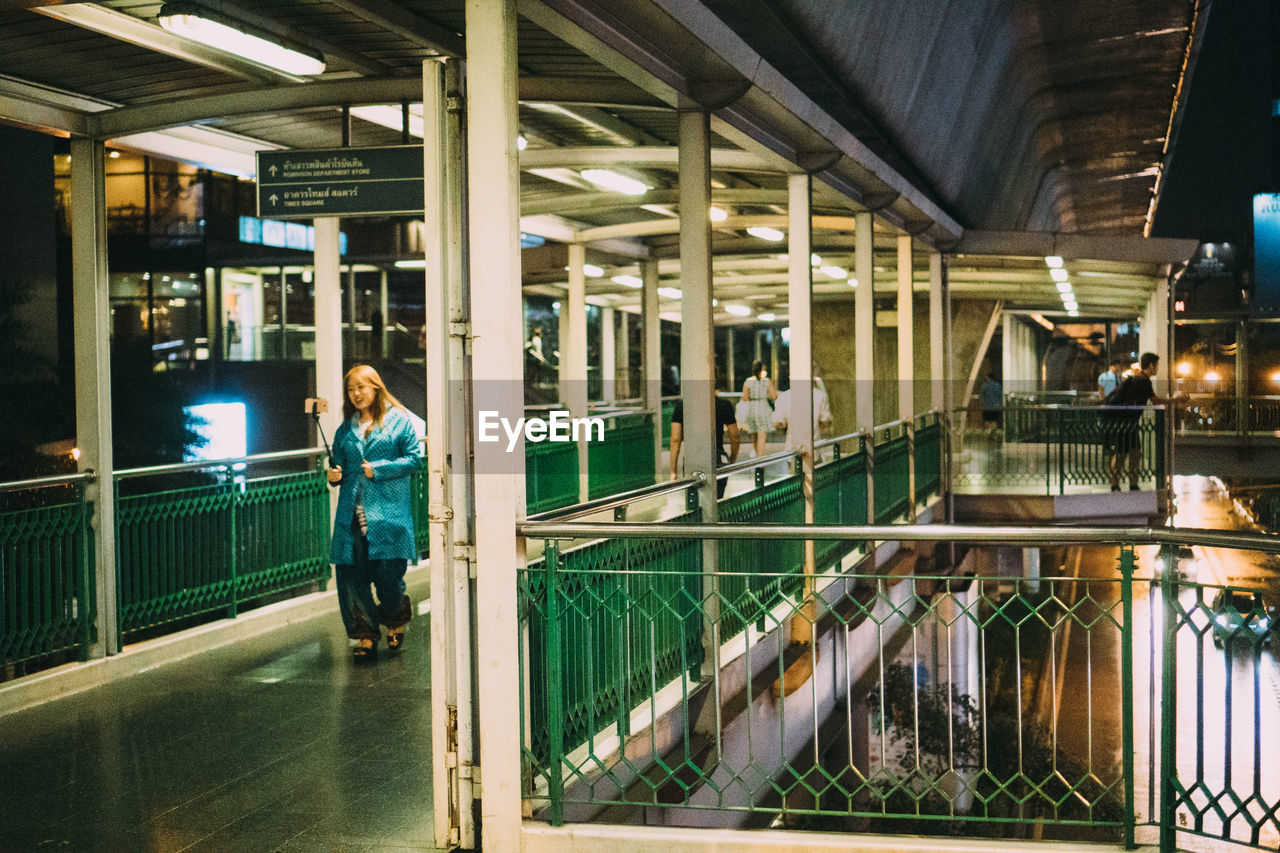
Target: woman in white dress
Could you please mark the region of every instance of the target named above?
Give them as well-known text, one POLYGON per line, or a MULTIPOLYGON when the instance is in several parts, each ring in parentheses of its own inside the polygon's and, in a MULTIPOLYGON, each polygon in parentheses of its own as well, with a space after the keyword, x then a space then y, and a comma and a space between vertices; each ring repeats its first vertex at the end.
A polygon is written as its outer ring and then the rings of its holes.
POLYGON ((744 382, 741 400, 745 405, 744 428, 753 434, 753 448, 757 458, 763 455, 772 419, 772 403, 778 396, 772 381, 767 377, 764 365, 759 359, 752 364, 752 375, 744 382))

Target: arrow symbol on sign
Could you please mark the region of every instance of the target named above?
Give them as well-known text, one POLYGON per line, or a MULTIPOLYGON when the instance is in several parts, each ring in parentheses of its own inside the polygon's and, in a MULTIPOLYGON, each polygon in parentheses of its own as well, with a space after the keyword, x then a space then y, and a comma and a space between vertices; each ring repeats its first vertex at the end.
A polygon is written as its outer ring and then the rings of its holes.
POLYGON ((274 164, 269 167, 269 172, 273 178, 276 174, 278 167, 274 164))
POLYGON ((269 198, 270 202, 274 206, 278 203, 278 195, 273 193, 269 198))

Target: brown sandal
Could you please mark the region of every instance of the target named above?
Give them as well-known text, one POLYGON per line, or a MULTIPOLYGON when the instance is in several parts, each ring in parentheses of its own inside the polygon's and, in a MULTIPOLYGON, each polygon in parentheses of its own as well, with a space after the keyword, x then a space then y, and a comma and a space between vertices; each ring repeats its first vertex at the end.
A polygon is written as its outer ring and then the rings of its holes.
POLYGON ((353 656, 356 661, 371 661, 376 660, 377 654, 377 649, 375 641, 371 639, 359 639, 356 644, 352 649, 353 656))
POLYGON ((387 644, 389 649, 396 650, 402 646, 404 641, 404 625, 399 627, 387 629, 387 644))

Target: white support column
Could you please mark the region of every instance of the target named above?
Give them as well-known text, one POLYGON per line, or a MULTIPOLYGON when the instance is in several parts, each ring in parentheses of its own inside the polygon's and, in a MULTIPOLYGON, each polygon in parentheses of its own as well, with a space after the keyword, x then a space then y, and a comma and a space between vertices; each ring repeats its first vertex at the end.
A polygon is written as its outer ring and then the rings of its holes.
POLYGON ((1161 358, 1155 380, 1157 392, 1163 396, 1169 394, 1171 371, 1173 366, 1166 354, 1169 350, 1169 295, 1167 278, 1161 278, 1157 283, 1145 307, 1139 326, 1139 355, 1145 352, 1153 352, 1161 358))
MULTIPOLYGON (((588 383, 587 328, 585 290, 585 245, 576 243, 568 245, 569 286, 565 301, 562 305, 562 317, 567 306, 568 340, 561 342, 561 360, 566 366, 562 376, 561 401, 566 405, 572 418, 586 418, 588 411, 588 383)), ((587 501, 589 493, 588 453, 586 441, 578 442, 579 501, 587 501)))
MULTIPOLYGON (((1004 393, 1030 391, 1032 386, 1026 381, 1029 377, 1022 376, 1018 348, 1018 343, 1015 339, 1017 332, 1013 314, 1004 313, 1001 318, 1002 330, 1001 374, 1004 393)), ((981 379, 984 371, 979 365, 978 378, 981 379)), ((979 351, 976 361, 981 362, 983 354, 979 351)))
MULTIPOLYGON (((713 336, 710 206, 710 139, 709 114, 698 107, 679 112, 679 155, 680 264, 682 297, 681 394, 683 399, 682 458, 684 474, 703 473, 709 480, 698 496, 704 522, 714 522, 718 519, 715 480, 716 460, 715 439, 715 382, 713 336)), ((702 667, 704 678, 719 674, 719 613, 715 576, 707 574, 703 584, 705 657, 702 667)), ((703 541, 703 571, 709 573, 718 569, 716 540, 703 541)))
POLYGON ((78 470, 95 472, 98 478, 86 487, 86 500, 93 503, 94 510, 90 521, 94 547, 93 582, 98 614, 97 638, 90 648, 90 657, 99 658, 120 652, 115 556, 114 483, 110 344, 104 150, 102 143, 89 139, 71 139, 71 212, 76 423, 76 445, 80 452, 78 470))
MULTIPOLYGON (((814 426, 812 346, 811 179, 808 174, 788 175, 788 309, 791 332, 790 347, 790 410, 787 414, 792 448, 800 452, 805 524, 814 523, 814 426)), ((812 599, 812 577, 815 572, 814 541, 806 540, 804 544, 806 581, 804 613, 791 620, 789 636, 792 642, 812 643, 816 613, 812 599)))
POLYGON ((633 399, 637 395, 632 387, 630 370, 631 356, 630 336, 629 332, 630 324, 630 313, 621 310, 616 313, 617 321, 617 327, 615 331, 615 392, 620 399, 633 399))
POLYGON ((557 326, 557 377, 558 381, 557 396, 557 401, 563 405, 567 405, 568 401, 567 396, 570 385, 570 360, 568 356, 568 343, 570 339, 569 293, 567 289, 558 301, 557 326))
MULTIPOLYGON (((342 343, 340 262, 339 249, 340 219, 335 217, 318 217, 314 220, 315 232, 314 269, 313 283, 315 295, 315 344, 316 396, 329 399, 329 412, 321 417, 322 429, 331 440, 341 420, 342 403, 345 390, 342 385, 343 349, 342 343)), ((331 490, 332 505, 336 507, 336 490, 331 490)))
POLYGON ((658 294, 659 280, 658 260, 648 259, 640 262, 640 271, 642 282, 642 342, 641 393, 644 408, 654 413, 654 457, 659 480, 665 469, 661 468, 662 454, 662 407, 661 390, 662 386, 660 344, 660 324, 658 294))
POLYGON ((855 374, 856 422, 857 428, 870 434, 875 426, 874 403, 874 298, 873 215, 869 212, 855 213, 855 277, 857 281, 855 292, 855 374))
POLYGON ((613 308, 606 307, 601 309, 602 328, 601 333, 601 358, 602 396, 604 401, 611 402, 618 398, 617 391, 616 371, 617 367, 616 352, 616 342, 617 334, 615 326, 615 312, 613 308))
POLYGON ((912 237, 907 234, 898 235, 897 246, 897 304, 898 418, 911 421, 915 414, 914 391, 915 374, 914 357, 913 263, 912 252, 912 237))
POLYGON ((930 408, 942 412, 945 408, 946 362, 945 358, 946 348, 944 344, 945 314, 943 304, 943 292, 942 255, 937 252, 929 252, 929 317, 930 339, 930 408))
POLYGON ((379 288, 380 298, 380 311, 382 319, 382 332, 379 352, 385 358, 389 356, 391 333, 391 326, 389 318, 389 300, 388 273, 386 269, 381 269, 380 274, 379 288))
MULTIPOLYGON (((473 377, 477 385, 511 387, 508 405, 522 412, 523 338, 519 236, 519 189, 517 131, 516 13, 514 0, 467 0, 466 15, 469 221, 483 226, 469 228, 470 280, 472 284, 473 377)), ((480 764, 483 769, 481 849, 514 852, 521 848, 521 775, 518 686, 520 661, 517 637, 517 572, 525 566, 524 543, 516 537, 514 525, 524 514, 524 441, 520 440, 510 455, 502 442, 476 442, 475 529, 477 567, 475 620, 478 653, 480 764)))

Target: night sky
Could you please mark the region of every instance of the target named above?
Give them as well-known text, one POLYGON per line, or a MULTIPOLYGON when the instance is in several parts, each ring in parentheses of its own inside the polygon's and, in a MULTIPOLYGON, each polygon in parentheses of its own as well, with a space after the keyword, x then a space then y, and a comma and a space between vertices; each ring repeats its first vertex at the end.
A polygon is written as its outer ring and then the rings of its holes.
POLYGON ((1152 236, 1195 238, 1207 241, 1249 244, 1251 236, 1251 200, 1254 193, 1280 191, 1274 136, 1279 118, 1271 117, 1272 103, 1280 94, 1280 64, 1275 61, 1280 33, 1280 4, 1272 0, 1213 0, 1182 123, 1177 129, 1164 194, 1156 213, 1152 236))

